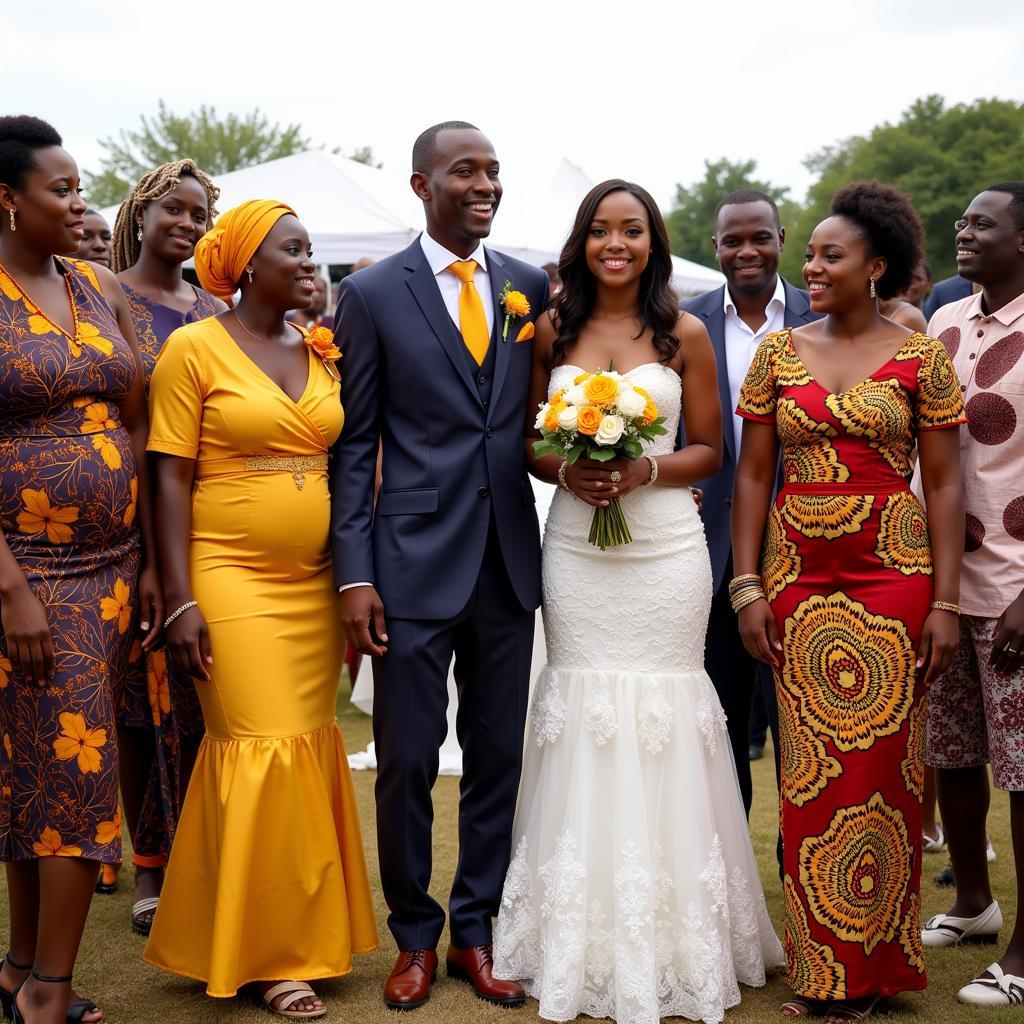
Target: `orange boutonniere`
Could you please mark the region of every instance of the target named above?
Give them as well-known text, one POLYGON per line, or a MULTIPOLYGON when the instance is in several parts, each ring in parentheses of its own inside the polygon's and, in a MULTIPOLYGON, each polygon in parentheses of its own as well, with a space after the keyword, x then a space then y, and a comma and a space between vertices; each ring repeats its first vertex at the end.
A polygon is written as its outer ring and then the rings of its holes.
POLYGON ((330 375, 336 380, 340 381, 340 376, 335 365, 341 357, 341 353, 334 341, 334 335, 328 328, 320 326, 308 331, 305 338, 306 343, 323 362, 330 375))
POLYGON ((512 289, 511 281, 506 280, 499 296, 500 303, 505 313, 505 317, 502 340, 507 342, 507 336, 510 324, 515 319, 529 315, 531 308, 527 297, 521 292, 512 289))

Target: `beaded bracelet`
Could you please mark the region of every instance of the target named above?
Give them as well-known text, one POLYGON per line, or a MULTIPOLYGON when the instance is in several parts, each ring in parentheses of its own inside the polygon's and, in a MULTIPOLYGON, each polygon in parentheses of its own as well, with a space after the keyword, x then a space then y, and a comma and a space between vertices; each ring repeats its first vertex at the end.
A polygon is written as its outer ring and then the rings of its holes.
POLYGON ((561 488, 571 493, 571 490, 568 485, 565 478, 568 464, 568 460, 563 460, 558 471, 558 483, 561 488))
POLYGON ((962 615, 962 609, 958 604, 942 601, 932 601, 930 608, 936 610, 941 610, 950 612, 959 616, 962 615))
POLYGON ((182 605, 165 618, 163 628, 165 629, 181 615, 188 610, 197 606, 197 602, 193 600, 182 605))
POLYGON ((658 477, 658 463, 655 457, 646 454, 645 458, 649 461, 651 468, 650 476, 647 481, 644 481, 644 486, 654 484, 658 477))

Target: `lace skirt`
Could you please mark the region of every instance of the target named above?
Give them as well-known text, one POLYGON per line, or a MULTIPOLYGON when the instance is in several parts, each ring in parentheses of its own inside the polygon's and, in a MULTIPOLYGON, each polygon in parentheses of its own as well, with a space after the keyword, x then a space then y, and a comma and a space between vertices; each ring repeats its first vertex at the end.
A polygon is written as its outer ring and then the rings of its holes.
POLYGON ((547 1020, 570 1020, 581 1014, 643 1024, 673 1015, 714 1022, 740 1000, 739 984, 762 985, 767 969, 783 963, 782 949, 770 924, 752 850, 720 703, 703 668, 703 647, 711 592, 710 569, 700 520, 687 491, 656 489, 630 494, 624 502, 635 544, 602 552, 587 543, 590 507, 556 498, 545 536, 545 623, 549 661, 533 693, 511 859, 494 938, 496 977, 521 980, 547 1020))

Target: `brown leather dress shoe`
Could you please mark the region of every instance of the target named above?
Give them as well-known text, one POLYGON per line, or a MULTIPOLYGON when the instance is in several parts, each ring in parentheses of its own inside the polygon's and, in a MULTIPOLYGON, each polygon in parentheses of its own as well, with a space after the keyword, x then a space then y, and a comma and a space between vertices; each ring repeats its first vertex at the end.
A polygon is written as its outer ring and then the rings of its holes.
POLYGON ((472 985, 478 997, 489 1002, 508 1007, 522 1005, 525 1000, 525 992, 519 983, 494 979, 492 975, 493 958, 491 945, 478 946, 462 949, 449 945, 446 954, 446 969, 449 977, 467 982, 472 985))
POLYGON ((385 1004, 390 1008, 398 1010, 412 1010, 426 1003, 429 998, 431 984, 436 981, 438 961, 437 952, 432 949, 419 949, 401 952, 385 985, 384 996, 385 1004))

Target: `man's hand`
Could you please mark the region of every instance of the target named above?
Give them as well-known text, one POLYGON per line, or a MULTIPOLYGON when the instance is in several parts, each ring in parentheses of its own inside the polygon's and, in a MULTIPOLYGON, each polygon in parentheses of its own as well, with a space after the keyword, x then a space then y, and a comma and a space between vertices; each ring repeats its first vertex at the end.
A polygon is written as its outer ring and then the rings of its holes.
POLYGON ((990 664, 995 672, 1004 675, 1014 674, 1020 667, 1022 650, 1024 650, 1024 593, 1007 607, 996 623, 990 660, 990 664))
POLYGON ((375 588, 368 585, 360 585, 345 590, 340 594, 341 623, 349 645, 362 654, 372 656, 381 656, 387 652, 386 644, 388 640, 386 629, 383 604, 375 588))

